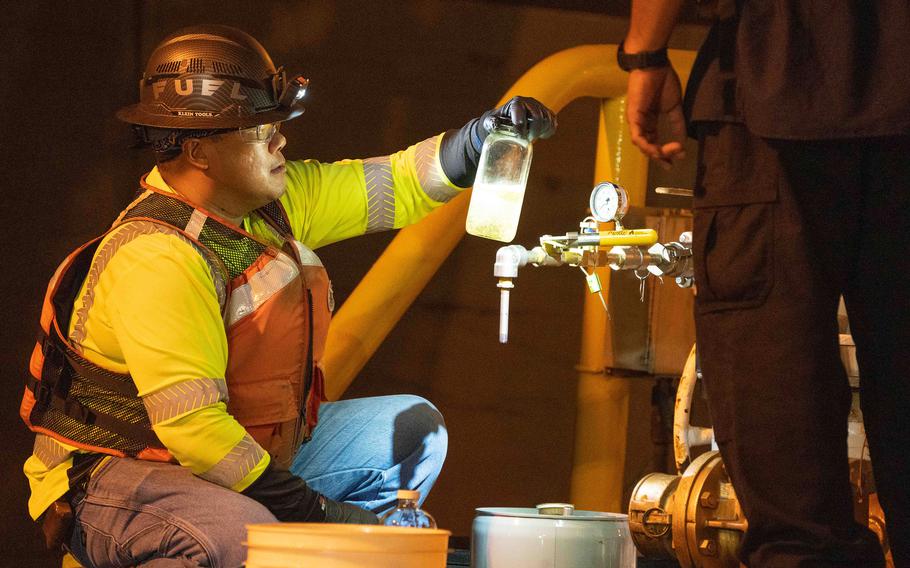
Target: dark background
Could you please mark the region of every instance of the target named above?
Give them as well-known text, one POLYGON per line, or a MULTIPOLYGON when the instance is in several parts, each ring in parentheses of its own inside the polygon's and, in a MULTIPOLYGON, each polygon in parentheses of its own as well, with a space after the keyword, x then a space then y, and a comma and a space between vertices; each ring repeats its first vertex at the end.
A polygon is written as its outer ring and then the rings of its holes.
MULTIPOLYGON (((133 194, 139 177, 152 166, 150 156, 130 148, 130 131, 113 117, 115 109, 135 101, 142 68, 154 45, 166 34, 188 24, 221 23, 240 27, 264 43, 274 61, 311 78, 307 114, 286 126, 287 158, 315 158, 323 161, 388 154, 449 128, 457 128, 492 105, 530 66, 556 51, 586 43, 618 43, 628 23, 626 2, 543 1, 409 1, 329 0, 290 2, 221 1, 0 2, 0 129, 4 282, 2 289, 2 387, 0 422, 6 440, 0 499, 0 566, 54 566, 26 512, 27 482, 20 470, 34 439, 18 419, 18 406, 46 283, 59 261, 73 248, 104 230, 133 194)), ((510 344, 501 347, 496 340, 498 297, 490 271, 497 244, 468 237, 457 248, 360 375, 345 396, 414 393, 434 401, 446 417, 451 441, 447 464, 426 506, 455 535, 468 535, 475 506, 525 506, 568 499, 574 429, 575 383, 584 285, 578 271, 558 269, 524 272, 513 295, 510 344)), ((540 234, 572 231, 584 213, 592 181, 597 108, 594 100, 581 100, 561 111, 559 135, 537 145, 517 243, 532 244, 540 234)), ((318 251, 333 278, 337 300, 343 301, 394 235, 382 233, 334 245, 318 251)), ((643 379, 634 389, 626 482, 633 483, 644 473, 649 456, 648 411, 651 382, 643 379)), ((671 45, 694 50, 705 33, 696 23, 679 30, 671 45)))

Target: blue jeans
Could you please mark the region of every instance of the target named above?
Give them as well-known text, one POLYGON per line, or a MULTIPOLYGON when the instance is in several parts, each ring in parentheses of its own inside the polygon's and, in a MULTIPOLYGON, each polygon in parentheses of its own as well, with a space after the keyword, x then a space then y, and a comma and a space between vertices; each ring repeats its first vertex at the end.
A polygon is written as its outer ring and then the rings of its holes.
MULTIPOLYGON (((68 549, 84 566, 217 567, 239 567, 244 562, 246 524, 276 522, 275 518, 263 505, 238 493, 200 479, 180 465, 114 458, 95 471, 84 492, 74 497, 75 527, 68 549)), ((312 439, 301 447, 290 470, 307 481, 312 488, 335 500, 346 501, 379 513, 393 505, 398 488, 418 489, 422 500, 429 493, 442 467, 447 447, 447 434, 442 417, 431 403, 416 396, 398 395, 325 403, 320 410, 320 420, 312 439)))

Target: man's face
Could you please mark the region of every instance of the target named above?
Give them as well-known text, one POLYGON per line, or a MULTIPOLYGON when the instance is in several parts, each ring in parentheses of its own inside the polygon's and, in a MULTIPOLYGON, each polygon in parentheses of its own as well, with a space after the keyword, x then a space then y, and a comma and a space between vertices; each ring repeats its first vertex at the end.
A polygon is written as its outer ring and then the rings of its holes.
POLYGON ((256 138, 257 132, 256 128, 221 134, 202 139, 211 151, 205 152, 209 159, 208 175, 217 183, 218 191, 225 200, 237 208, 246 210, 231 212, 242 216, 278 198, 286 191, 285 168, 285 159, 280 150, 286 145, 286 139, 277 129, 277 123, 274 128, 270 125, 263 125, 258 132, 261 140, 256 138))

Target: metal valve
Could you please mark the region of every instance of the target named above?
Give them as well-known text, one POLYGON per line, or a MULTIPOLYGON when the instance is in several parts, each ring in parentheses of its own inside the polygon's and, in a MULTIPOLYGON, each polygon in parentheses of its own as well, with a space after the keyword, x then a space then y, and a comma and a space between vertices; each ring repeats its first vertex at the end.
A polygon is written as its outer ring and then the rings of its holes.
POLYGON ((500 343, 507 342, 508 328, 509 296, 520 267, 530 264, 537 266, 556 266, 567 265, 582 268, 591 293, 598 294, 605 310, 609 313, 595 268, 608 267, 613 270, 634 270, 644 285, 644 279, 649 275, 674 277, 678 286, 686 288, 693 285, 693 267, 691 249, 691 233, 682 233, 678 242, 658 243, 658 233, 652 229, 623 229, 620 222, 628 210, 628 196, 623 188, 610 182, 602 182, 593 189, 589 203, 592 215, 579 222, 579 230, 559 235, 544 235, 539 238, 540 245, 529 250, 519 245, 510 245, 498 249, 493 275, 499 280, 497 286, 500 290, 500 343), (604 231, 600 229, 599 223, 608 221, 616 222, 616 230, 604 231))

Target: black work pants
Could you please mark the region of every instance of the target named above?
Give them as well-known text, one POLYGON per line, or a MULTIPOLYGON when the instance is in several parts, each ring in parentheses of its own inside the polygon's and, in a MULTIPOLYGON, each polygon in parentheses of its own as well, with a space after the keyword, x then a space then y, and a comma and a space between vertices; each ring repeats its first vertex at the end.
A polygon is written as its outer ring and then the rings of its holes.
POLYGON ((702 125, 694 221, 697 339, 717 442, 750 525, 741 549, 741 560, 749 566, 782 568, 800 566, 881 566, 882 556, 873 533, 854 522, 847 456, 847 417, 852 397, 839 356, 837 310, 840 294, 844 294, 861 373, 861 402, 875 477, 897 566, 910 566, 910 428, 910 142, 910 138, 807 142, 766 141, 737 124, 702 125))

